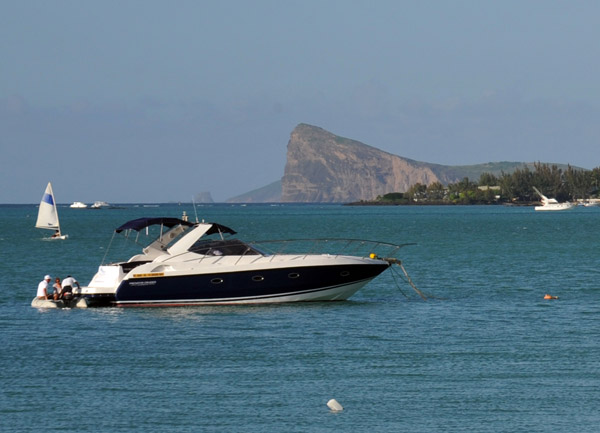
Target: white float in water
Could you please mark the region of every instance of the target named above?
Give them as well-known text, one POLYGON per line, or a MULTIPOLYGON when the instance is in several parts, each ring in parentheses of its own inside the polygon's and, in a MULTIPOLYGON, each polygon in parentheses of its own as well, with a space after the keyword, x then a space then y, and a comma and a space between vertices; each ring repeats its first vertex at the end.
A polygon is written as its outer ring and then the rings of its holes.
POLYGON ((327 405, 331 411, 336 412, 344 411, 342 406, 338 401, 334 399, 330 399, 327 403, 327 405))

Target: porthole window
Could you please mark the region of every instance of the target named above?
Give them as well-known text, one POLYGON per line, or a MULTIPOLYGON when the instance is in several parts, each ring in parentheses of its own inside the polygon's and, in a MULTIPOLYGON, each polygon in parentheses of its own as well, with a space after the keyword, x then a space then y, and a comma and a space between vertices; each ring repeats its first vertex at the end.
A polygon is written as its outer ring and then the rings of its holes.
POLYGON ((221 278, 213 278, 211 281, 212 284, 219 284, 223 283, 223 279, 221 278))
POLYGON ((264 280, 264 277, 259 275, 257 275, 252 277, 252 280, 256 282, 260 282, 264 280))
POLYGON ((296 273, 292 273, 288 274, 288 276, 290 279, 294 279, 299 278, 300 274, 296 273))

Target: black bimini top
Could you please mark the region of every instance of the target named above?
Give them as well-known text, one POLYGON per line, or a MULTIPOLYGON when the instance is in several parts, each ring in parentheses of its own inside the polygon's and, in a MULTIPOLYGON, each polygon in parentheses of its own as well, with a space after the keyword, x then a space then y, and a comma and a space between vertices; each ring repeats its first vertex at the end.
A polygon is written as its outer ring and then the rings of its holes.
MULTIPOLYGON (((115 230, 116 233, 120 233, 125 230, 131 229, 137 231, 139 231, 147 227, 154 225, 161 225, 170 228, 179 225, 184 225, 190 227, 194 226, 196 224, 176 218, 164 217, 156 217, 154 218, 140 218, 126 222, 115 230)), ((218 233, 222 233, 237 234, 234 230, 228 227, 215 223, 209 223, 213 226, 204 234, 207 235, 218 233)))
POLYGON ((226 226, 216 223, 209 223, 213 226, 204 234, 207 235, 218 233, 227 233, 233 235, 237 233, 237 232, 230 228, 226 226))
POLYGON ((176 218, 162 217, 157 217, 153 218, 140 218, 126 222, 115 230, 116 233, 119 233, 125 230, 131 229, 137 231, 139 231, 149 226, 156 225, 162 225, 170 228, 181 224, 182 225, 193 226, 193 223, 176 218))

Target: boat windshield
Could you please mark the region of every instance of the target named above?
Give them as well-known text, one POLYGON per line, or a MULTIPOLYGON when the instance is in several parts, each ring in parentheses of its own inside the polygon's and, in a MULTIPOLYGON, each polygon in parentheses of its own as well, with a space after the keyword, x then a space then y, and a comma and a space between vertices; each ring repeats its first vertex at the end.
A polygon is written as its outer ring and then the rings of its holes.
POLYGON ((192 245, 188 250, 197 254, 218 256, 227 255, 234 255, 238 256, 249 255, 259 255, 262 253, 253 247, 237 239, 232 239, 228 240, 199 240, 192 245))

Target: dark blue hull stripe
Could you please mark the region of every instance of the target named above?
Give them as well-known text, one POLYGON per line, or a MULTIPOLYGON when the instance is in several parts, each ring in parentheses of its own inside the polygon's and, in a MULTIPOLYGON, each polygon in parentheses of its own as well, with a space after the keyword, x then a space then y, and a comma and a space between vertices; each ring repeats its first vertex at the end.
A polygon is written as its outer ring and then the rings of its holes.
MULTIPOLYGON (((178 306, 200 304, 214 304, 237 303, 249 303, 255 301, 259 301, 268 303, 268 299, 274 302, 279 298, 312 294, 320 292, 324 292, 354 285, 359 285, 359 289, 363 285, 369 282, 373 278, 369 278, 365 280, 332 287, 326 287, 298 292, 292 292, 269 295, 258 297, 234 298, 208 299, 193 299, 145 301, 115 301, 115 305, 124 307, 129 306, 178 306)), ((342 289, 340 293, 344 292, 342 289)))
MULTIPOLYGON (((299 296, 311 298, 310 294, 331 290, 343 293, 345 287, 359 286, 356 290, 388 268, 388 264, 319 266, 289 269, 276 269, 257 271, 248 271, 217 274, 128 279, 122 282, 115 295, 115 303, 121 306, 132 305, 178 305, 244 302, 275 302, 280 298, 299 296)), ((332 299, 339 295, 332 292, 332 299)))

